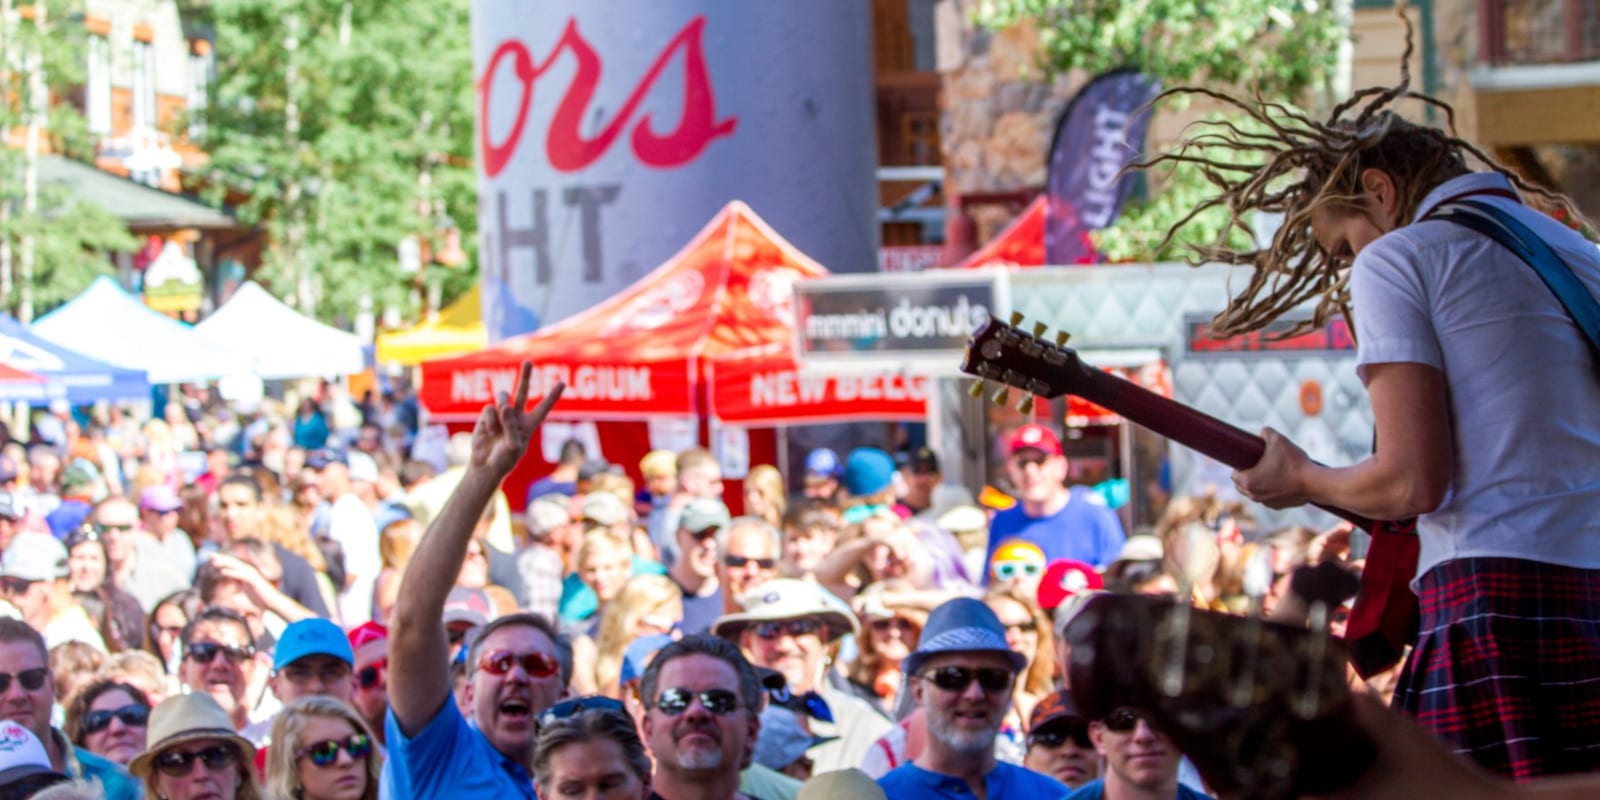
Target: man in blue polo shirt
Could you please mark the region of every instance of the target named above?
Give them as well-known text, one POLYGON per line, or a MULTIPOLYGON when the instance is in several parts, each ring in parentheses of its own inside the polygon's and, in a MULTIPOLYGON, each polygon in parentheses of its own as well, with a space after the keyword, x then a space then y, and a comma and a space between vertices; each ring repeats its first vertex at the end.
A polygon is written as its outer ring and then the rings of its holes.
POLYGON ((394 797, 439 797, 514 800, 535 798, 531 771, 537 715, 555 703, 564 691, 554 627, 546 617, 516 613, 493 620, 478 633, 467 653, 468 686, 466 696, 473 718, 470 724, 452 699, 447 636, 442 620, 445 601, 464 560, 470 537, 502 480, 524 454, 529 440, 565 387, 558 384, 534 410, 526 410, 531 364, 523 364, 514 397, 485 408, 473 431, 470 459, 461 481, 419 543, 406 572, 390 628, 389 711, 385 727, 394 797))
POLYGON ((1000 727, 1010 705, 1014 680, 1025 664, 1025 657, 1007 647, 1005 630, 995 613, 979 600, 964 597, 949 600, 930 613, 916 649, 902 664, 914 700, 926 715, 927 743, 915 760, 890 771, 878 781, 890 800, 1017 798, 1055 799, 1064 797, 1070 790, 1065 784, 1029 769, 998 761, 994 750, 1000 727))

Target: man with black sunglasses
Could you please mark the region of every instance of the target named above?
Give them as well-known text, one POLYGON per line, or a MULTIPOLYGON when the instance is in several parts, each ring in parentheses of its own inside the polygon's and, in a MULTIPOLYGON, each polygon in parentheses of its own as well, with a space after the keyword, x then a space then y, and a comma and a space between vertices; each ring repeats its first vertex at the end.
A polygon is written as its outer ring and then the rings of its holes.
POLYGON ((759 517, 743 516, 732 520, 717 536, 718 557, 716 570, 723 600, 722 613, 732 613, 739 610, 739 599, 756 586, 777 577, 777 567, 781 549, 780 533, 774 526, 759 517))
POLYGON ((938 798, 1059 798, 1071 791, 1059 780, 998 760, 994 752, 1000 726, 1010 705, 1014 680, 1025 664, 1024 657, 1008 648, 1005 630, 995 613, 979 600, 964 597, 950 600, 931 611, 917 648, 905 661, 902 669, 909 678, 912 697, 925 713, 927 734, 925 747, 915 760, 894 769, 878 780, 890 800, 938 798))
POLYGON ((204 609, 187 624, 180 639, 183 655, 178 677, 190 692, 210 695, 228 714, 237 732, 248 727, 256 698, 254 690, 259 690, 266 665, 263 657, 258 656, 248 622, 236 612, 215 606, 204 609))
POLYGON ((1135 708, 1117 708, 1103 719, 1090 723, 1090 738, 1105 761, 1103 776, 1080 787, 1070 796, 1070 800, 1211 800, 1207 796, 1179 782, 1179 771, 1183 756, 1172 740, 1152 725, 1147 716, 1135 708))
POLYGON ((661 648, 641 677, 640 697, 647 709, 640 727, 656 763, 651 785, 654 797, 664 800, 726 800, 748 796, 738 792, 742 769, 751 763, 759 731, 764 692, 754 668, 731 644, 710 635, 693 635, 661 648))
POLYGON ((557 633, 548 617, 515 613, 491 621, 472 639, 466 655, 467 685, 465 695, 472 717, 471 723, 452 699, 448 641, 443 618, 446 600, 458 576, 477 525, 505 477, 524 455, 530 440, 565 388, 558 382, 535 408, 527 410, 532 364, 524 362, 510 397, 502 393, 494 404, 485 407, 474 428, 465 470, 455 490, 429 525, 407 567, 389 628, 389 709, 385 737, 389 747, 388 772, 394 797, 448 797, 463 800, 533 800, 532 766, 538 715, 557 702, 564 689, 567 670, 558 658, 557 633))
POLYGON ((73 745, 64 733, 51 725, 51 712, 55 700, 54 683, 49 668, 45 642, 38 632, 19 619, 0 618, 0 718, 9 719, 26 728, 43 744, 52 768, 73 778, 97 781, 102 785, 106 800, 136 800, 143 794, 139 784, 125 769, 109 760, 73 745))
POLYGON ((1027 768, 1058 779, 1068 786, 1075 789, 1098 777, 1100 770, 1100 758, 1090 738, 1089 720, 1082 716, 1069 691, 1063 689, 1046 696, 1035 707, 1030 717, 1026 756, 1023 763, 1027 768))
POLYGON ((718 533, 730 523, 730 514, 720 499, 696 498, 687 502, 676 514, 677 526, 675 537, 677 557, 668 568, 668 575, 682 592, 683 615, 682 628, 686 634, 704 633, 724 611, 724 589, 718 578, 717 559, 718 550, 716 540, 718 533))

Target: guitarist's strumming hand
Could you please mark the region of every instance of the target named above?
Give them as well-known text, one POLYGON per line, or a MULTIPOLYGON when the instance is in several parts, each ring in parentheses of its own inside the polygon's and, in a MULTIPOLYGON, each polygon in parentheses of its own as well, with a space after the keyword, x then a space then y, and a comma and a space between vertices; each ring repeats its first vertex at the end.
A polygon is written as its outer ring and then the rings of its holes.
POLYGON ((1253 467, 1245 470, 1237 470, 1232 473, 1233 482, 1240 493, 1252 500, 1275 509, 1289 508, 1306 504, 1310 501, 1305 485, 1305 474, 1314 464, 1302 449, 1269 426, 1261 434, 1265 447, 1262 457, 1253 467))
POLYGON ((471 467, 485 470, 502 477, 509 473, 524 455, 531 437, 563 393, 566 384, 557 382, 538 405, 530 411, 526 409, 532 368, 531 362, 524 361, 521 366, 513 397, 502 391, 494 404, 485 406, 474 428, 471 446, 471 467))

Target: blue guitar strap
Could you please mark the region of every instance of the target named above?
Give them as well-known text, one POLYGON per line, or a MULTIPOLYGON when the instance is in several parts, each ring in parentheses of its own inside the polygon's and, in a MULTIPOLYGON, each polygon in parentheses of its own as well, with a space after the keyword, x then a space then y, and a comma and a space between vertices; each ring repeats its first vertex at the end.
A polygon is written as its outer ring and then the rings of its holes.
POLYGON ((1553 293, 1584 335, 1596 359, 1600 362, 1600 304, 1551 246, 1515 217, 1501 209, 1480 201, 1461 200, 1441 205, 1427 215, 1426 219, 1442 219, 1462 225, 1495 240, 1530 266, 1553 293))

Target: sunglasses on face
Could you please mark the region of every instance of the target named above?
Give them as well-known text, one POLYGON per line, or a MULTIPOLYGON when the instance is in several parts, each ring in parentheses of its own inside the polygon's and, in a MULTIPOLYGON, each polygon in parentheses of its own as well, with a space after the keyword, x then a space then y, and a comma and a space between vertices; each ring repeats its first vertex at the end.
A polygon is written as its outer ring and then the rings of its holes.
POLYGON ((698 531, 687 531, 696 542, 703 543, 715 537, 721 528, 717 527, 711 527, 698 531))
POLYGON ((152 762, 155 768, 170 778, 183 778, 190 774, 196 761, 200 762, 207 770, 218 771, 231 768, 237 763, 238 754, 235 748, 229 745, 216 745, 197 751, 169 751, 158 756, 152 762))
POLYGON ((723 560, 725 565, 730 568, 742 568, 750 564, 753 564, 764 570, 770 570, 775 568, 778 560, 774 558, 753 558, 742 556, 726 555, 723 560))
POLYGON ((1016 630, 1023 633, 1035 633, 1039 629, 1036 621, 1031 619, 1020 622, 1003 624, 1007 631, 1016 630))
POLYGON ((382 658, 356 672, 356 677, 359 688, 364 689, 370 689, 377 685, 384 676, 387 666, 386 658, 382 658))
POLYGON ((44 686, 48 673, 48 669, 42 667, 22 671, 16 674, 0 672, 0 694, 6 693, 10 688, 14 676, 26 692, 38 691, 44 686))
POLYGON ((990 693, 998 693, 1006 691, 1011 687, 1014 676, 1011 671, 1000 668, 979 668, 975 669, 957 666, 946 666, 926 673, 922 677, 941 689, 953 693, 964 692, 975 679, 984 691, 990 693))
POLYGON ((302 757, 308 757, 315 766, 324 767, 334 764, 341 749, 348 753, 353 761, 359 761, 368 757, 372 751, 372 742, 368 736, 358 733, 341 740, 332 739, 316 742, 302 749, 299 754, 302 757))
POLYGON ((1014 456, 1013 461, 1019 470, 1024 469, 1030 466, 1038 467, 1044 465, 1049 461, 1049 457, 1042 454, 1036 455, 1014 456))
POLYGON ((197 642, 189 645, 186 650, 187 657, 201 664, 212 664, 219 653, 226 657, 229 664, 238 665, 253 655, 253 648, 240 648, 208 642, 197 642))
POLYGON ((795 638, 811 634, 818 634, 822 628, 821 623, 813 619, 796 619, 783 621, 763 622, 754 626, 753 631, 757 637, 766 640, 774 640, 786 635, 795 638))
POLYGON ((505 650, 495 650, 484 654, 479 660, 478 667, 491 675, 503 676, 509 673, 514 665, 520 665, 525 673, 534 678, 547 678, 556 674, 559 669, 559 663, 553 658, 545 654, 536 652, 520 654, 505 650))
POLYGON ((150 708, 137 704, 131 704, 115 709, 90 711, 83 718, 83 733, 88 734, 97 733, 107 728, 114 718, 121 721, 126 727, 142 727, 147 724, 150 708))
POLYGON ((695 699, 710 713, 720 716, 731 714, 739 708, 738 696, 733 691, 722 689, 712 689, 696 693, 680 688, 662 690, 657 702, 657 708, 668 716, 678 716, 688 711, 695 699))
POLYGON ((1030 577, 1038 576, 1044 568, 1036 562, 1001 562, 993 565, 993 571, 996 579, 1003 581, 1025 576, 1030 577))
POLYGON ((885 633, 895 630, 899 630, 902 632, 910 632, 914 627, 909 620, 897 617, 892 618, 875 620, 869 624, 874 632, 885 633))
POLYGON ((1044 730, 1034 732, 1027 737, 1028 748, 1037 746, 1052 749, 1060 747, 1069 740, 1082 749, 1091 749, 1092 745, 1086 724, 1078 720, 1054 725, 1044 730))
POLYGON ((1117 733, 1127 733, 1133 731, 1140 719, 1147 719, 1142 713, 1134 709, 1124 707, 1113 710, 1104 718, 1103 723, 1108 730, 1117 733))
POLYGON ((35 581, 31 581, 13 576, 8 576, 0 579, 0 590, 12 595, 18 595, 26 593, 35 581))
POLYGON ((136 526, 132 523, 110 524, 100 523, 95 525, 95 530, 102 534, 115 532, 120 533, 125 533, 134 530, 136 526))
POLYGON ((617 712, 626 715, 626 709, 621 701, 609 697, 599 696, 588 696, 566 700, 552 706, 537 717, 538 724, 543 728, 558 720, 566 719, 580 713, 591 711, 617 712))

